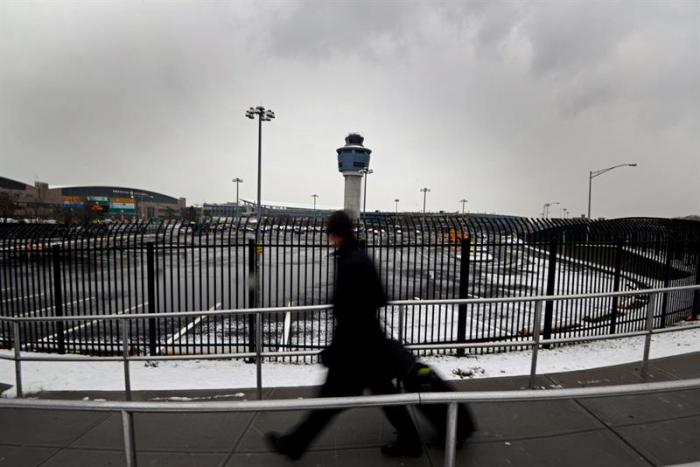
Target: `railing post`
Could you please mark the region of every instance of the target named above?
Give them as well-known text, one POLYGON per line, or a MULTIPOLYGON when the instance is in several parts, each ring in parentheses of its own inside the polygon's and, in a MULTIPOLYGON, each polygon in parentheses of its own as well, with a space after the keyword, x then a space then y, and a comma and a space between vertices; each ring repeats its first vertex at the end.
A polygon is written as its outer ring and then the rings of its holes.
MULTIPOLYGON (((63 312, 62 282, 61 280, 61 252, 59 244, 54 244, 52 248, 53 278, 54 306, 54 315, 57 317, 63 317, 63 312)), ((65 346, 64 323, 63 321, 56 321, 56 330, 58 353, 61 354, 65 354, 65 346)))
POLYGON ((456 438, 457 420, 458 406, 456 402, 449 402, 447 409, 447 425, 446 430, 445 453, 445 459, 444 463, 445 467, 455 467, 456 447, 456 438))
POLYGON ((398 339, 399 343, 403 344, 404 342, 404 335, 405 317, 406 307, 404 306, 399 306, 398 309, 399 313, 398 322, 398 339))
MULTIPOLYGON (((152 315, 156 314, 155 283, 155 253, 154 242, 149 242, 146 244, 147 260, 147 284, 148 306, 148 313, 152 315)), ((156 319, 151 317, 148 321, 149 354, 153 356, 157 354, 157 340, 156 319)))
POLYGON ((540 342, 540 326, 542 315, 542 300, 535 301, 535 315, 532 330, 533 343, 532 347, 531 368, 530 373, 529 388, 534 388, 535 380, 537 369, 538 353, 540 342))
POLYGON ((256 350, 255 348, 256 356, 256 380, 258 399, 262 401, 262 369, 261 367, 262 363, 262 359, 261 355, 262 351, 262 312, 257 312, 255 317, 256 319, 256 350))
MULTIPOLYGON (((673 249, 674 245, 672 239, 669 239, 668 242, 666 263, 665 264, 665 272, 664 283, 663 288, 668 288, 670 283, 671 273, 672 269, 673 249)), ((668 292, 664 292, 662 300, 661 311, 662 312, 661 317, 660 328, 665 328, 666 324, 666 320, 668 303, 668 292)))
MULTIPOLYGON (((623 246, 622 240, 618 239, 616 244, 615 255, 614 283, 613 288, 613 292, 619 292, 620 288, 621 268, 622 264, 623 246)), ((614 334, 616 330, 616 323, 618 308, 619 296, 613 296, 609 333, 614 334)))
MULTIPOLYGON (((256 256, 256 244, 254 239, 249 239, 248 244, 248 308, 256 308, 257 304, 257 285, 256 256)), ((256 317, 252 314, 248 315, 249 339, 248 352, 256 352, 256 317)), ((252 363, 252 359, 248 358, 244 361, 248 363, 252 363)))
POLYGON ((121 410, 125 454, 127 467, 136 467, 137 465, 134 439, 133 416, 131 413, 125 410, 121 410))
MULTIPOLYGON (((694 291, 693 304, 693 308, 691 313, 692 319, 697 319, 700 314, 700 289, 694 291)), ((700 238, 696 243, 695 253, 696 263, 696 270, 695 285, 700 285, 700 238)))
POLYGON ((126 401, 131 401, 130 367, 129 369, 129 334, 128 319, 121 319, 122 349, 123 365, 123 369, 125 393, 126 401))
MULTIPOLYGON (((558 243, 556 238, 552 238, 550 241, 549 250, 548 273, 546 289, 546 295, 550 296, 555 294, 556 269, 557 257, 557 249, 558 243)), ((544 330, 543 334, 545 339, 550 339, 552 331, 553 313, 554 302, 550 300, 546 302, 545 309, 544 330)))
POLYGON ((21 347, 20 328, 20 324, 17 320, 12 322, 13 332, 14 362, 15 364, 15 374, 16 398, 23 398, 22 378, 21 369, 21 347))
MULTIPOLYGON (((469 271, 471 238, 461 240, 460 280, 459 285, 459 298, 464 299, 468 298, 468 291, 469 271)), ((457 339, 458 343, 462 343, 466 342, 467 304, 459 304, 458 309, 457 334, 457 339)), ((457 356, 465 356, 465 348, 459 348, 457 351, 457 356)))
POLYGON ((646 329, 641 372, 642 378, 646 379, 648 371, 648 362, 649 358, 651 341, 653 330, 653 323, 656 300, 656 293, 651 293, 649 296, 649 301, 647 306, 646 329))

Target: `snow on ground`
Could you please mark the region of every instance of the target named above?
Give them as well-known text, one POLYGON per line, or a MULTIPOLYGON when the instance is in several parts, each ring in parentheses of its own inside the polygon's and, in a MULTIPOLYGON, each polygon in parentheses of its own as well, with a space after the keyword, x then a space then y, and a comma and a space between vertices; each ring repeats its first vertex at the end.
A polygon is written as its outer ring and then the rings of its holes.
MULTIPOLYGON (((256 387, 255 364, 247 364, 240 360, 191 360, 186 361, 134 362, 130 364, 132 390, 236 389, 256 387)), ((44 391, 93 391, 100 390, 119 391, 123 389, 123 366, 121 362, 22 362, 23 387, 26 394, 44 391)), ((539 351, 538 374, 578 370, 641 361, 643 349, 643 336, 582 344, 539 351)), ((446 378, 472 377, 477 378, 525 375, 529 374, 531 354, 528 350, 466 357, 423 357, 423 361, 431 365, 446 378)), ((323 383, 326 372, 322 365, 263 362, 263 387, 313 386, 323 383)), ((700 328, 677 332, 653 336, 650 358, 658 358, 700 351, 700 328)), ((0 359, 0 382, 14 384, 14 361, 0 359)), ((13 388, 3 392, 3 397, 15 397, 13 388)), ((1 350, 0 355, 11 356, 12 350, 1 350)), ((688 325, 682 322, 679 327, 688 325)))

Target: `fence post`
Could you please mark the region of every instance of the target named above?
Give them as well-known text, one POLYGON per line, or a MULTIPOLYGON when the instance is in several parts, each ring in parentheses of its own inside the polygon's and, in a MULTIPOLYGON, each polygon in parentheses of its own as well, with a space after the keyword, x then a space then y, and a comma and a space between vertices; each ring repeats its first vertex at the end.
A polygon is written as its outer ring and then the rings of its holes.
POLYGON ((447 409, 447 420, 445 448, 445 458, 444 463, 445 467, 454 467, 455 463, 456 449, 456 437, 458 406, 456 402, 449 402, 447 409))
MULTIPOLYGON (((468 298, 468 289, 469 273, 470 257, 469 253, 471 244, 471 238, 461 240, 460 280, 459 287, 459 298, 464 299, 468 298)), ((466 339, 467 305, 462 303, 458 307, 457 340, 460 343, 464 343, 466 339)), ((465 356, 465 349, 460 347, 457 351, 457 356, 465 356)))
MULTIPOLYGON (((663 288, 668 288, 670 283, 672 259, 674 246, 673 242, 670 238, 668 242, 666 263, 665 264, 665 270, 664 283, 663 288)), ((662 299, 662 310, 660 326, 661 328, 665 328, 666 324, 666 320, 668 303, 668 292, 664 292, 662 299)))
POLYGON ((128 319, 121 319, 122 348, 123 368, 124 379, 125 395, 127 401, 131 401, 130 367, 129 369, 129 334, 128 319))
MULTIPOLYGON (((57 317, 63 317, 63 300, 62 293, 61 270, 61 250, 59 245, 55 243, 52 247, 53 279, 54 285, 53 289, 54 295, 54 315, 57 317)), ((65 346, 64 323, 63 321, 56 321, 56 329, 58 352, 60 354, 65 354, 65 346)))
POLYGON ((255 343, 256 361, 256 380, 258 400, 262 400, 262 369, 261 367, 262 363, 261 359, 262 347, 262 313, 259 312, 255 314, 256 322, 256 339, 255 343))
POLYGON ((404 333, 405 319, 404 315, 406 311, 406 307, 404 306, 399 306, 398 309, 399 313, 398 320, 398 339, 399 343, 403 344, 404 342, 404 333))
POLYGON ((127 467, 136 467, 136 461, 133 422, 132 414, 125 410, 121 410, 125 454, 127 467))
MULTIPOLYGON (((248 308, 257 308, 257 292, 256 249, 256 244, 254 239, 249 239, 248 244, 248 308)), ((249 336, 249 341, 248 352, 256 352, 256 317, 252 314, 248 314, 249 336)), ((248 363, 252 363, 254 359, 248 358, 244 361, 248 363)))
POLYGON ((540 326, 542 314, 542 300, 535 301, 535 315, 532 330, 533 341, 532 348, 531 369, 530 373, 529 388, 533 389, 537 370, 538 353, 540 342, 540 326))
POLYGON ((20 326, 18 321, 12 321, 13 331, 13 342, 14 352, 15 374, 16 398, 23 398, 22 378, 21 369, 21 349, 20 326))
MULTIPOLYGON (((693 305, 691 315, 693 319, 697 319, 700 314, 700 289, 696 289, 694 292, 693 305)), ((695 285, 700 285, 700 238, 696 243, 695 253, 696 263, 696 274, 695 285)))
MULTIPOLYGON (((555 294, 556 267, 557 257, 557 248, 558 242, 556 238, 552 238, 550 241, 549 250, 548 273, 546 289, 546 295, 550 296, 555 294)), ((553 311, 554 302, 550 300, 546 302, 545 309, 544 331, 543 333, 545 339, 550 339, 552 331, 553 311)))
MULTIPOLYGON (((620 288, 621 268, 622 264, 623 246, 622 240, 618 239, 616 244, 615 255, 614 283, 613 290, 614 292, 618 292, 620 288)), ((614 334, 616 330, 616 324, 619 296, 614 296, 612 300, 612 307, 609 333, 614 334)))
MULTIPOLYGON (((148 305, 148 313, 152 315, 156 314, 155 283, 155 255, 154 242, 149 242, 146 244, 147 260, 147 283, 148 305)), ((149 353, 153 356, 157 354, 157 344, 158 340, 157 336, 156 321, 155 317, 148 320, 148 325, 149 353)))
POLYGON ((649 301, 647 307, 646 331, 643 355, 641 374, 643 378, 647 378, 648 362, 650 351, 651 340, 653 329, 653 322, 656 300, 656 293, 649 294, 649 301))

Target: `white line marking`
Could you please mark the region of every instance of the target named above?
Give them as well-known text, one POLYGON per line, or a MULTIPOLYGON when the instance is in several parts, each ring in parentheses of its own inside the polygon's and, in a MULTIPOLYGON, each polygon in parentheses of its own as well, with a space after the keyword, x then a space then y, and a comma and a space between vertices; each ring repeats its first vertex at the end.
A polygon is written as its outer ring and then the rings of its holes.
MULTIPOLYGON (((96 319, 63 331, 64 335, 74 332, 91 325, 104 320, 96 319)), ((118 312, 115 314, 122 314, 127 313, 144 306, 149 302, 145 302, 143 303, 118 312)), ((39 340, 38 342, 47 342, 55 338, 59 333, 55 333, 39 340)))
MULTIPOLYGON (((205 315, 201 315, 191 322, 185 326, 181 328, 177 334, 173 334, 168 338, 163 346, 159 348, 159 353, 163 352, 167 346, 171 345, 182 338, 187 332, 195 326, 207 316, 205 315)), ((217 303, 207 311, 212 311, 220 308, 223 303, 217 303)))
POLYGON ((16 297, 8 299, 2 300, 0 303, 6 303, 19 300, 41 296, 45 295, 43 292, 42 293, 27 295, 20 297, 16 297))
MULTIPOLYGON (((48 310, 53 310, 55 306, 51 306, 43 308, 24 313, 16 315, 15 317, 26 317, 37 314, 37 313, 48 310)), ((88 298, 77 300, 64 304, 65 307, 70 307, 78 303, 86 301, 92 300, 96 297, 88 297, 88 298)))
POLYGON ((501 335, 504 333, 504 329, 494 327, 476 318, 469 316, 472 321, 482 325, 482 329, 483 327, 487 327, 489 328, 493 331, 495 331, 501 335))
POLYGON ((290 311, 285 313, 284 326, 284 332, 283 341, 286 346, 289 342, 291 326, 291 315, 290 311))

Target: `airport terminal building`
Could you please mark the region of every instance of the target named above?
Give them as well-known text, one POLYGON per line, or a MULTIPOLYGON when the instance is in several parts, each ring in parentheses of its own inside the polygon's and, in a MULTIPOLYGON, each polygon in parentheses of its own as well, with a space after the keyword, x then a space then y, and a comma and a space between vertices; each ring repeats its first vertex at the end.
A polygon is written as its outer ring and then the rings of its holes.
POLYGON ((0 176, 0 196, 6 200, 4 204, 7 208, 8 200, 12 205, 12 215, 2 214, 6 217, 56 217, 69 214, 90 214, 108 218, 136 218, 143 219, 180 217, 186 205, 186 200, 147 190, 127 187, 105 186, 85 186, 51 187, 46 183, 36 182, 34 186, 0 176))

